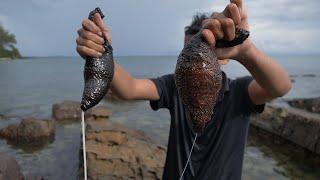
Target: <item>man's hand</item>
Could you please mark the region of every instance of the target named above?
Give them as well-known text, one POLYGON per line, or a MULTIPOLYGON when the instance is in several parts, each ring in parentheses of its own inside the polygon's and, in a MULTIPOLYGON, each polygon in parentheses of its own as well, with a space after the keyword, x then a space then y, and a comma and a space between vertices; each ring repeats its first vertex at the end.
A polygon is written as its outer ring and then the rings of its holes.
MULTIPOLYGON (((115 62, 114 73, 113 79, 111 83, 111 90, 121 98, 127 100, 131 100, 135 99, 140 100, 144 99, 149 100, 159 100, 160 96, 155 85, 151 80, 147 79, 136 79, 124 70, 120 65, 115 62)), ((104 37, 105 37, 111 45, 112 39, 110 32, 103 22, 99 14, 97 12, 94 16, 94 22, 88 19, 83 20, 82 24, 82 28, 78 30, 79 36, 76 41, 77 45, 77 52, 83 57, 89 56, 94 57, 100 57, 105 50, 103 49, 104 37)))
POLYGON ((230 0, 231 3, 227 6, 223 12, 219 13, 213 13, 210 19, 206 20, 202 32, 203 36, 212 47, 220 60, 225 59, 234 59, 240 62, 250 72, 254 79, 248 86, 248 93, 251 99, 254 104, 262 104, 275 98, 285 95, 291 88, 291 82, 287 72, 274 60, 255 47, 250 38, 244 41, 243 44, 234 47, 226 48, 215 48, 216 41, 220 39, 229 40, 233 40, 235 37, 235 27, 237 27, 249 30, 248 16, 243 4, 243 0, 230 0))
MULTIPOLYGON (((204 29, 203 29, 202 33, 204 37, 210 45, 214 48, 217 40, 222 39, 232 41, 235 37, 235 28, 237 27, 242 28, 249 31, 248 16, 243 4, 243 0, 230 0, 230 4, 228 4, 223 12, 219 13, 216 12, 211 15, 211 18, 204 21, 203 24, 204 29)), ((216 53, 219 59, 232 59, 239 60, 243 59, 243 54, 253 45, 249 37, 243 44, 234 47, 226 48, 219 48, 215 49, 215 53, 216 53)))
POLYGON ((112 41, 112 38, 110 32, 106 26, 98 13, 97 12, 94 16, 94 22, 88 19, 83 20, 82 24, 82 28, 79 29, 78 32, 79 37, 76 40, 77 45, 76 49, 79 54, 83 57, 87 56, 96 57, 100 57, 105 50, 103 46, 105 36, 111 45, 112 41))

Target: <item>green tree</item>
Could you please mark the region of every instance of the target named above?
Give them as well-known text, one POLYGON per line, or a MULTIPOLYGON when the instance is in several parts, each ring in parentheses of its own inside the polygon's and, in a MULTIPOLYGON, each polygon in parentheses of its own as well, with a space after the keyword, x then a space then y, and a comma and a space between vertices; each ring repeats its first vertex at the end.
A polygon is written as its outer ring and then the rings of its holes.
POLYGON ((21 56, 19 51, 15 46, 17 42, 14 35, 9 33, 9 32, 4 29, 0 23, 0 58, 4 58, 2 57, 14 59, 16 58, 20 58, 21 56))

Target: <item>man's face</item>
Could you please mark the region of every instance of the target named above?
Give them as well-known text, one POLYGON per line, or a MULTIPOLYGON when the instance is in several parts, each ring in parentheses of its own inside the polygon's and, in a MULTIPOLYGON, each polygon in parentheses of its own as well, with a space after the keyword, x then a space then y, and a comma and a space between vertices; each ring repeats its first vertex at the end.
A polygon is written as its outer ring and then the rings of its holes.
MULTIPOLYGON (((184 46, 186 46, 189 42, 190 44, 192 37, 195 35, 185 35, 184 40, 184 46)), ((229 59, 225 59, 223 60, 218 60, 218 63, 221 65, 227 65, 229 63, 229 59)))

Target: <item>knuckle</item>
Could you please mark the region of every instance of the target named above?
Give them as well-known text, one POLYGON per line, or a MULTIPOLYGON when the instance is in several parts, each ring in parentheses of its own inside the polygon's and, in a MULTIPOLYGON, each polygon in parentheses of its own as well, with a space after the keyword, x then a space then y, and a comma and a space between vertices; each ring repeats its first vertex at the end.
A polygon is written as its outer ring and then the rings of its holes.
POLYGON ((88 23, 87 19, 86 19, 82 21, 82 26, 85 27, 86 27, 88 23))
POLYGON ((80 40, 81 41, 79 37, 76 39, 76 43, 79 44, 80 44, 80 40))
POLYGON ((86 39, 90 39, 91 34, 92 33, 88 31, 84 31, 82 37, 86 39))
POLYGON ((212 26, 216 27, 220 27, 221 24, 219 20, 215 19, 213 19, 211 23, 212 23, 212 26))
POLYGON ((80 46, 79 50, 82 52, 86 52, 84 51, 86 50, 84 46, 80 46))
POLYGON ((104 47, 100 45, 99 48, 101 53, 102 52, 104 51, 104 47))
POLYGON ((216 12, 214 12, 213 14, 212 12, 211 18, 215 18, 219 17, 220 13, 216 12))
POLYGON ((229 11, 233 11, 237 9, 237 5, 233 3, 229 3, 231 4, 228 4, 227 8, 229 11))
POLYGON ((87 33, 86 34, 86 39, 90 40, 94 39, 93 33, 89 32, 87 33))
POLYGON ((77 52, 82 54, 83 52, 83 47, 81 46, 77 46, 76 51, 77 49, 77 52))
POLYGON ((230 18, 226 18, 224 21, 226 27, 230 27, 234 26, 234 23, 232 19, 230 18))

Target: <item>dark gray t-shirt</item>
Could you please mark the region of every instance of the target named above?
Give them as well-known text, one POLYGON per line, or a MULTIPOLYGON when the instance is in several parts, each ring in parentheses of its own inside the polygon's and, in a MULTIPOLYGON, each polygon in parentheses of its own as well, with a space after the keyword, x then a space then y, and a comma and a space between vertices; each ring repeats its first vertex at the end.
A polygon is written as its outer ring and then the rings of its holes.
MULTIPOLYGON (((249 115, 253 113, 260 113, 264 110, 264 105, 254 105, 251 101, 248 92, 248 84, 252 81, 252 77, 248 76, 234 80, 229 80, 223 72, 223 78, 224 84, 219 96, 214 112, 211 119, 206 126, 203 132, 199 134, 194 147, 191 158, 183 179, 187 180, 191 179, 202 180, 236 180, 241 179, 242 166, 246 139, 249 125, 249 115)), ((161 99, 149 102, 153 110, 157 110, 161 108, 165 108, 169 109, 171 117, 170 133, 169 136, 167 154, 163 176, 163 180, 178 180, 182 172, 187 160, 195 136, 190 119, 186 118, 185 108, 178 94, 173 74, 169 74, 155 79, 151 79, 155 84, 161 99)))

